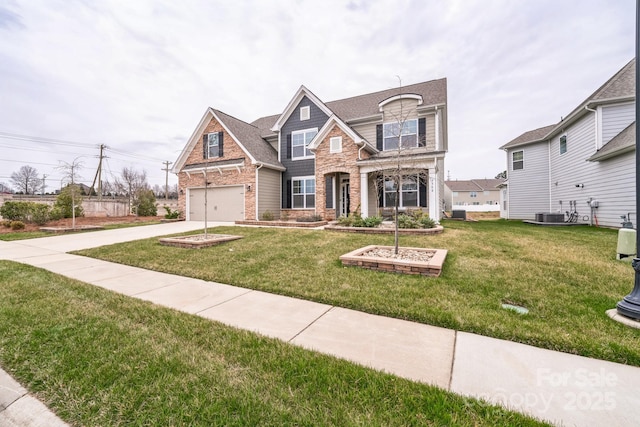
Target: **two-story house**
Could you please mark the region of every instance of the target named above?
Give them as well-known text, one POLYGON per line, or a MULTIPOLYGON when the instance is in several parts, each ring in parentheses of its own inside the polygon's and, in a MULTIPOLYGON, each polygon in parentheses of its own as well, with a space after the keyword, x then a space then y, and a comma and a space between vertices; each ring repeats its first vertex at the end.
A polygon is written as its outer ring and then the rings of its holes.
POLYGON ((444 160, 447 149, 447 91, 446 78, 324 103, 303 85, 293 96, 281 114, 263 117, 248 123, 212 108, 207 109, 174 165, 172 172, 179 176, 179 208, 189 220, 204 220, 206 196, 206 219, 222 221, 261 219, 267 210, 276 218, 293 218, 316 215, 328 220, 357 211, 364 217, 378 214, 383 209, 394 205, 396 196, 397 170, 399 166, 402 177, 399 190, 399 203, 402 209, 422 209, 438 222, 443 207, 444 187, 444 160))
POLYGON ((576 222, 611 227, 620 227, 622 215, 635 214, 636 193, 635 184, 635 62, 633 59, 562 120, 558 123, 526 132, 501 147, 507 154, 508 180, 504 189, 505 207, 500 216, 511 219, 535 220, 537 212, 565 213, 565 220, 569 218, 568 212, 575 212, 576 222))
POLYGON ((505 179, 495 179, 450 180, 445 181, 445 210, 450 211, 456 209, 482 211, 498 211, 500 206, 500 193, 501 189, 497 186, 502 185, 505 179))

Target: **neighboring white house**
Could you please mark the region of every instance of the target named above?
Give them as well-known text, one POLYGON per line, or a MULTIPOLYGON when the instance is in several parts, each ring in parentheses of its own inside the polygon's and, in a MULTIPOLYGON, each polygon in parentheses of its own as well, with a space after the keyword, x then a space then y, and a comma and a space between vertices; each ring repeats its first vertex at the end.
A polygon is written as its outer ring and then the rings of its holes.
POLYGON ((506 151, 508 176, 506 191, 502 196, 501 216, 510 219, 535 220, 538 212, 565 213, 576 210, 578 222, 610 227, 619 227, 622 221, 620 217, 632 213, 632 222, 637 223, 635 211, 635 59, 627 64, 559 123, 526 132, 500 148, 506 151))

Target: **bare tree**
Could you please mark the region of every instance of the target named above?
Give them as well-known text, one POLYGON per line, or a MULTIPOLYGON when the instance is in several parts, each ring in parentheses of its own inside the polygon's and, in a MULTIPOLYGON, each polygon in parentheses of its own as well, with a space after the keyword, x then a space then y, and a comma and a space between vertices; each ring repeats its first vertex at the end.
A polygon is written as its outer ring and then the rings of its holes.
POLYGON ((11 187, 5 182, 0 182, 0 193, 10 193, 11 191, 11 187))
POLYGON ((18 192, 22 192, 25 194, 33 194, 42 187, 42 180, 38 176, 38 171, 30 166, 26 165, 21 167, 18 171, 11 174, 10 180, 18 192))
POLYGON ((138 200, 138 195, 141 190, 149 190, 149 185, 147 179, 146 171, 136 171, 136 169, 124 167, 122 170, 120 179, 116 178, 115 182, 116 188, 127 196, 129 201, 129 213, 133 207, 137 206, 138 200))
MULTIPOLYGON (((394 252, 397 256, 399 249, 399 227, 401 191, 409 194, 415 193, 417 203, 420 196, 420 187, 428 185, 426 172, 412 163, 412 151, 417 147, 426 145, 426 141, 419 138, 424 138, 416 127, 414 130, 411 126, 418 126, 414 118, 416 114, 416 109, 408 109, 404 107, 402 96, 400 95, 400 107, 398 113, 390 113, 394 121, 385 128, 383 138, 388 141, 391 147, 385 147, 385 151, 388 155, 381 157, 380 170, 376 175, 373 182, 376 193, 384 199, 384 206, 389 202, 393 203, 394 219, 394 252)), ((402 94, 401 80, 399 93, 402 94)))
POLYGON ((76 203, 81 202, 81 188, 76 183, 80 178, 79 171, 82 167, 82 162, 79 161, 77 156, 72 162, 61 162, 61 165, 56 168, 62 171, 64 180, 66 178, 69 182, 68 186, 71 196, 72 227, 75 230, 76 207, 76 203))

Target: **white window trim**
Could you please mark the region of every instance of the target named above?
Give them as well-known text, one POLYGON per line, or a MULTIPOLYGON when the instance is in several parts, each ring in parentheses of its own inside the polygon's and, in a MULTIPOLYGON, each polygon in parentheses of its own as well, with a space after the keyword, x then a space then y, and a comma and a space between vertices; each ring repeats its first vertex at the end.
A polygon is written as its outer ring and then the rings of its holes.
POLYGON ((566 134, 564 134, 560 136, 559 141, 559 154, 562 155, 567 153, 568 151, 568 146, 567 139, 568 139, 566 134), (562 151, 562 140, 564 138, 565 149, 566 150, 562 151))
POLYGON ((524 150, 519 150, 511 152, 511 157, 510 161, 511 165, 511 170, 514 171, 520 170, 524 170, 524 150), (522 168, 518 169, 514 169, 514 154, 520 152, 522 153, 522 160, 517 161, 519 162, 522 162, 522 168))
POLYGON ((312 193, 306 193, 306 180, 314 180, 314 190, 316 190, 317 182, 315 182, 315 176, 302 176, 298 177, 291 177, 291 209, 313 209, 317 203, 316 196, 317 190, 312 193), (303 187, 305 191, 304 193, 294 193, 293 189, 294 189, 294 181, 305 181, 305 185, 303 187), (303 195, 304 207, 294 207, 294 199, 295 195, 300 195, 299 194, 303 195), (314 196, 314 207, 307 207, 307 203, 306 196, 310 195, 313 194, 314 196))
MULTIPOLYGON (((406 123, 411 122, 416 122, 415 129, 416 127, 416 134, 410 133, 412 134, 401 135, 399 139, 399 146, 402 148, 415 148, 419 146, 419 125, 417 117, 416 119, 410 119, 406 120, 402 123, 404 128, 406 123), (402 147, 402 136, 407 136, 410 135, 416 135, 415 141, 416 139, 415 147, 402 147)), ((387 148, 386 143, 387 137, 385 137, 385 127, 388 125, 398 124, 399 123, 395 121, 383 123, 383 137, 382 135, 383 143, 383 151, 388 151, 397 150, 399 147, 391 148, 387 148)))
POLYGON ((330 153, 341 153, 342 151, 342 137, 340 136, 338 137, 331 137, 330 140, 330 153), (335 142, 336 146, 333 146, 335 142))
MULTIPOLYGON (((411 176, 415 176, 417 180, 417 186, 416 190, 403 190, 401 185, 399 193, 400 200, 399 204, 399 208, 420 208, 420 178, 419 174, 417 175, 409 175, 411 176), (404 193, 415 192, 416 192, 416 206, 404 206, 404 193)), ((387 191, 385 186, 383 190, 383 207, 388 208, 395 206, 387 206, 387 202, 386 193, 395 193, 395 191, 387 191)), ((389 179, 394 179, 390 177, 389 179)))
POLYGON ((305 134, 311 132, 315 132, 316 136, 318 132, 318 127, 293 131, 292 130, 291 137, 291 160, 294 161, 296 160, 311 159, 315 157, 313 153, 307 154, 308 147, 313 137, 308 141, 306 141, 304 149, 304 156, 293 156, 293 150, 294 146, 293 143, 294 135, 301 134, 305 134))
POLYGON ((310 106, 302 106, 304 107, 300 107, 300 121, 310 120, 310 106))

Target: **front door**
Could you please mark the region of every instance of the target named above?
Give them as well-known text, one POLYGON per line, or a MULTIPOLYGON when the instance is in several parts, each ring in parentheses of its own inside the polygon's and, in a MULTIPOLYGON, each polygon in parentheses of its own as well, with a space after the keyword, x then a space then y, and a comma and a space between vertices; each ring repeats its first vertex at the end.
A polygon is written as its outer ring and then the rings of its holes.
POLYGON ((350 186, 348 177, 341 180, 340 191, 340 203, 339 216, 348 216, 350 209, 350 186))

